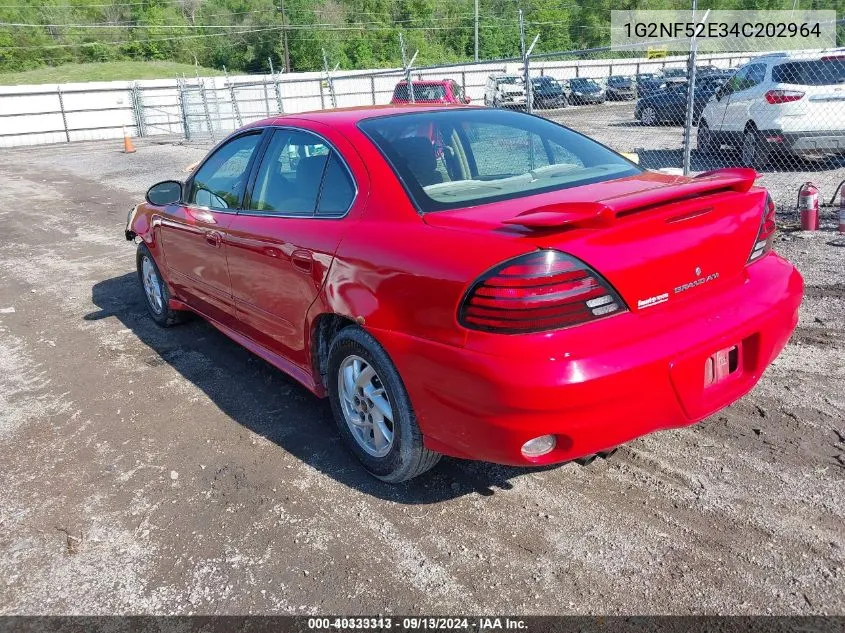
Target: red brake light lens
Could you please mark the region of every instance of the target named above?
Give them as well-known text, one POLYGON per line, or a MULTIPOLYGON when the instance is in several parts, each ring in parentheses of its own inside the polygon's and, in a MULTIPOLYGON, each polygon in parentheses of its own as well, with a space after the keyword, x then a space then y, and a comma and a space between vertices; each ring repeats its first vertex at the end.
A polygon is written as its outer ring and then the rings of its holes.
POLYGON ((764 94, 766 101, 770 104, 779 104, 797 101, 801 99, 804 95, 804 92, 799 91, 781 90, 770 90, 764 94))
POLYGON ((460 307, 458 318, 461 325, 471 329, 497 333, 514 334, 543 331, 569 327, 626 311, 627 307, 608 282, 583 262, 567 254, 553 250, 540 250, 510 260, 485 273, 469 289, 460 307))
POLYGON ((761 225, 758 232, 753 249, 748 259, 747 263, 751 263, 761 258, 772 250, 773 241, 776 230, 776 225, 775 214, 776 208, 771 196, 767 196, 766 208, 761 219, 761 225))

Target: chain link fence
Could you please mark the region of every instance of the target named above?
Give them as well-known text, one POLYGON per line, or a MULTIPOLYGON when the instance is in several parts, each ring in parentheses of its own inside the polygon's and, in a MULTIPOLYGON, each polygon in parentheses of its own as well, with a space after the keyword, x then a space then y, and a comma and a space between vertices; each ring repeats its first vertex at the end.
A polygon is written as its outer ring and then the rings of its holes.
POLYGON ((403 45, 403 67, 376 71, 338 71, 324 54, 323 72, 182 79, 174 81, 135 82, 121 88, 73 86, 0 93, 0 142, 40 134, 46 143, 119 136, 124 128, 133 136, 177 135, 196 142, 215 142, 245 124, 274 115, 340 107, 411 103, 435 104, 462 103, 523 110, 562 123, 636 159, 647 169, 689 174, 728 166, 754 166, 782 210, 794 209, 799 186, 813 180, 826 200, 833 197, 838 184, 845 179, 845 49, 767 54, 751 51, 668 54, 657 47, 649 53, 601 49, 544 53, 523 34, 520 57, 483 62, 414 67, 415 55, 407 55, 403 45))

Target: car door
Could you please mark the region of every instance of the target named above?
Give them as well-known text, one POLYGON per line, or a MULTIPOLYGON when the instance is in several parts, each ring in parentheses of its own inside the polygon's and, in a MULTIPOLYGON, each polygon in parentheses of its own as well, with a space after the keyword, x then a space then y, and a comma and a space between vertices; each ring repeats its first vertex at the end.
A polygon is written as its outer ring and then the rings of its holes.
POLYGON ((725 118, 731 95, 734 90, 742 86, 746 79, 748 68, 747 66, 738 69, 727 81, 717 94, 712 103, 708 104, 705 115, 708 125, 713 132, 721 132, 725 123, 725 118))
MULTIPOLYGON (((357 184, 347 163, 335 146, 313 130, 287 127, 274 129, 250 182, 250 190, 242 210, 231 220, 228 231, 228 253, 229 269, 239 328, 243 334, 303 369, 307 361, 305 327, 307 311, 319 293, 341 239, 350 224, 349 211, 360 209, 357 184)), ((305 125, 319 126, 311 121, 305 125)))
POLYGON ((754 102, 761 97, 761 87, 766 71, 766 64, 756 63, 744 67, 741 73, 737 73, 736 80, 732 80, 731 90, 726 108, 721 131, 737 134, 741 134, 750 118, 749 109, 754 102))
POLYGON ((162 217, 159 229, 168 276, 174 286, 178 296, 183 297, 191 306, 210 318, 226 324, 230 323, 235 313, 227 264, 226 249, 226 232, 230 221, 241 204, 252 164, 262 139, 262 129, 256 129, 241 134, 225 142, 206 158, 186 183, 183 204, 172 205, 162 217))

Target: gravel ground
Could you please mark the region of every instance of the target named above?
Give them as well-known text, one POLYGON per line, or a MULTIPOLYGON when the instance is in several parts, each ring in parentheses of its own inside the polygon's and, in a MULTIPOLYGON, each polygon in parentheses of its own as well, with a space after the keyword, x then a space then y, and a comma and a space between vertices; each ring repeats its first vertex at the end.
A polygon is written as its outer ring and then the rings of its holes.
MULTIPOLYGON (((326 405, 200 320, 162 331, 146 315, 134 273, 134 248, 121 236, 127 212, 151 182, 177 175, 206 148, 140 142, 137 154, 123 156, 114 142, 0 151, 5 203, 0 210, 0 597, 0 614, 69 613, 407 613, 428 612, 601 613, 842 614, 845 500, 845 250, 828 217, 822 231, 812 234, 781 231, 776 248, 798 264, 807 281, 807 293, 797 333, 756 389, 737 404, 693 427, 657 433, 630 443, 609 459, 531 471, 446 459, 432 472, 404 486, 389 487, 367 477, 342 448, 326 405)), ((623 128, 634 149, 639 135, 652 140, 674 129, 623 128)), ((589 117, 588 107, 561 113, 567 123, 589 117)), ((602 112, 621 112, 626 105, 607 105, 602 112)))

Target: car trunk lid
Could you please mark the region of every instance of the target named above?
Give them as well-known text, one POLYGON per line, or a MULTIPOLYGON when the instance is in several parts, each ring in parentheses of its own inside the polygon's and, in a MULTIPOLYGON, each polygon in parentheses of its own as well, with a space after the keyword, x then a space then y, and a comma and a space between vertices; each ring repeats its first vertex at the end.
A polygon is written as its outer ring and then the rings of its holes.
POLYGON ((757 173, 746 169, 729 169, 703 174, 694 178, 645 172, 635 176, 465 209, 425 214, 425 220, 429 225, 452 229, 502 232, 525 240, 526 247, 558 249, 585 261, 611 283, 633 311, 653 309, 662 304, 684 300, 743 278, 745 266, 755 240, 766 201, 766 192, 761 189, 750 190, 757 173))

